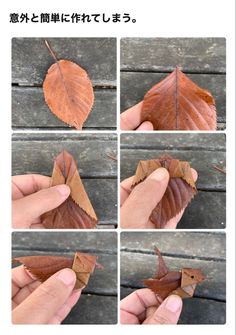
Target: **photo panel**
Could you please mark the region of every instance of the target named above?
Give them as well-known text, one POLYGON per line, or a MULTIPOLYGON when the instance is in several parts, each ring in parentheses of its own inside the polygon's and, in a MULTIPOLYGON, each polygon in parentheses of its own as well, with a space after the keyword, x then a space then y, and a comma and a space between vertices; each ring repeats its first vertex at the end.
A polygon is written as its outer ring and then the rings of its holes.
MULTIPOLYGON (((155 309, 150 311, 149 315, 153 312, 163 299, 172 294, 177 294, 183 298, 183 307, 178 324, 225 324, 226 320, 226 237, 224 232, 165 232, 122 232, 121 236, 120 251, 121 271, 120 288, 121 303, 122 313, 126 312, 126 307, 132 293, 142 298, 146 297, 146 303, 150 297, 150 292, 147 292, 148 287, 156 294, 158 299, 155 305, 155 309), (161 254, 158 257, 156 247, 161 254), (161 264, 158 262, 162 256, 161 264), (168 271, 163 273, 163 268, 168 271), (161 277, 160 270, 162 271, 161 277)), ((139 314, 143 319, 139 321, 141 324, 147 315, 139 314)), ((139 306, 138 301, 136 306, 139 306)))
MULTIPOLYGON (((18 278, 26 273, 28 280, 31 278, 31 282, 17 290, 13 291, 13 299, 16 307, 23 295, 22 291, 27 289, 27 285, 34 283, 34 289, 39 286, 42 281, 42 275, 46 278, 66 267, 60 260, 61 258, 65 259, 72 264, 76 253, 77 257, 77 268, 72 267, 76 273, 77 279, 80 284, 79 289, 83 286, 82 292, 80 297, 70 312, 62 322, 62 324, 117 324, 117 236, 116 232, 80 232, 12 232, 12 253, 13 265, 12 276, 18 278), (91 264, 91 256, 95 256, 93 260, 92 268, 87 269, 91 264), (86 278, 84 271, 88 275, 86 278), (85 282, 85 277, 88 282, 85 282)), ((47 323, 51 323, 49 319, 47 323)))

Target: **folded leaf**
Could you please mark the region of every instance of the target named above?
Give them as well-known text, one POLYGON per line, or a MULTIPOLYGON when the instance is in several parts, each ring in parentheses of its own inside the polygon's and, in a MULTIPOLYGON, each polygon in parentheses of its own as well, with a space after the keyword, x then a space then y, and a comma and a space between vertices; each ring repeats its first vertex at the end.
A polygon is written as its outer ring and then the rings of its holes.
POLYGON ((76 252, 74 258, 63 257, 57 256, 30 256, 14 258, 12 262, 18 262, 24 265, 31 274, 39 281, 43 282, 60 270, 67 268, 71 268, 76 274, 76 279, 75 289, 82 288, 87 285, 91 274, 94 272, 95 267, 104 268, 96 262, 98 257, 88 254, 84 253, 76 252))
POLYGON ((76 164, 72 156, 64 149, 57 157, 55 160, 53 169, 51 186, 62 184, 65 184, 69 186, 71 191, 70 195, 65 202, 64 202, 58 207, 46 213, 41 216, 41 221, 45 228, 54 229, 65 229, 72 228, 89 229, 94 228, 98 222, 97 217, 90 201, 83 185, 77 169, 76 164))
POLYGON ((94 96, 92 84, 85 70, 75 63, 67 60, 62 60, 58 61, 47 43, 46 44, 56 63, 49 68, 43 84, 43 90, 46 103, 52 112, 61 120, 77 129, 81 129, 90 112, 94 102, 94 96))
POLYGON ((155 225, 157 229, 164 228, 166 224, 169 220, 177 215, 181 210, 185 208, 197 192, 194 180, 193 179, 191 169, 189 163, 184 161, 180 161, 171 157, 171 156, 166 155, 158 159, 144 161, 140 161, 137 168, 133 182, 133 187, 148 177, 152 172, 161 167, 163 167, 167 169, 169 173, 170 177, 168 185, 165 193, 161 201, 157 205, 151 214, 150 219, 155 225))
POLYGON ((216 111, 214 99, 209 92, 199 87, 177 68, 175 70, 160 82, 152 87, 146 94, 144 98, 141 116, 141 122, 146 121, 152 122, 155 130, 216 130, 216 111))
POLYGON ((159 264, 157 268, 157 273, 155 277, 156 278, 152 278, 144 280, 144 284, 149 287, 152 291, 163 299, 165 299, 168 295, 172 294, 176 294, 183 298, 188 298, 192 297, 197 284, 202 282, 205 278, 202 273, 200 269, 184 268, 180 272, 174 271, 169 271, 165 264, 161 254, 158 248, 155 249, 158 259, 159 264))

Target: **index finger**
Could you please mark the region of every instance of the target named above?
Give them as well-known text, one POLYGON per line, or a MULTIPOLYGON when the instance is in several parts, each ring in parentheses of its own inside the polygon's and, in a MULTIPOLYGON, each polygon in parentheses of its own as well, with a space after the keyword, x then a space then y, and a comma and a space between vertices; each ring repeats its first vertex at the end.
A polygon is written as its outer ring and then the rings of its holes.
POLYGON ((49 177, 37 174, 29 174, 27 175, 17 175, 12 177, 12 196, 13 200, 16 200, 24 196, 26 196, 39 191, 39 190, 44 189, 50 187, 51 178, 49 177))
POLYGON ((156 294, 149 289, 148 288, 144 288, 135 291, 129 295, 120 302, 120 308, 123 312, 131 314, 137 317, 137 318, 145 312, 146 312, 147 308, 151 307, 152 306, 159 306, 160 302, 157 297, 156 294))
POLYGON ((137 128, 140 125, 141 121, 141 113, 143 101, 140 102, 127 110, 120 115, 120 126, 121 130, 133 130, 137 128))
POLYGON ((132 176, 124 180, 120 183, 120 206, 124 205, 123 204, 129 196, 132 190, 132 185, 134 176, 132 176))
POLYGON ((18 292, 21 289, 27 285, 31 284, 33 282, 38 281, 32 276, 31 276, 30 272, 26 270, 24 266, 22 265, 20 266, 15 267, 17 268, 12 269, 12 296, 14 297, 18 292))

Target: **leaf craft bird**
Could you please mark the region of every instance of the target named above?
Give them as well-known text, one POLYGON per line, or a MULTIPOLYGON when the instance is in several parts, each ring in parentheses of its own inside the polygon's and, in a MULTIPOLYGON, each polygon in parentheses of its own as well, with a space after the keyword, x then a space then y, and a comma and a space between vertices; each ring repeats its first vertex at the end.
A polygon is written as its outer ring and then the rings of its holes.
POLYGON ((201 283, 205 278, 200 269, 186 268, 182 268, 181 271, 169 271, 166 265, 158 248, 154 248, 158 257, 158 265, 157 272, 154 278, 144 280, 144 284, 156 294, 164 300, 168 296, 171 294, 175 294, 183 298, 189 298, 193 296, 195 289, 197 284, 201 283))
POLYGON ((62 184, 67 184, 70 188, 71 192, 68 198, 58 207, 50 211, 45 213, 41 216, 41 220, 44 227, 50 229, 90 229, 95 228, 98 221, 96 214, 91 203, 84 187, 76 166, 75 159, 64 149, 56 158, 54 164, 51 186, 62 184))
POLYGON ((71 268, 76 274, 76 282, 75 287, 76 289, 83 288, 87 285, 91 274, 94 272, 95 268, 103 269, 103 266, 97 262, 97 256, 91 255, 86 253, 76 252, 74 258, 57 256, 32 256, 18 257, 13 259, 13 263, 17 262, 23 264, 28 271, 38 280, 41 282, 43 282, 60 270, 67 268, 71 268))
POLYGON ((176 67, 174 71, 161 81, 152 87, 146 94, 143 101, 141 116, 141 122, 148 121, 152 123, 155 130, 216 130, 216 109, 214 99, 210 92, 201 88, 191 80, 177 67, 176 67))

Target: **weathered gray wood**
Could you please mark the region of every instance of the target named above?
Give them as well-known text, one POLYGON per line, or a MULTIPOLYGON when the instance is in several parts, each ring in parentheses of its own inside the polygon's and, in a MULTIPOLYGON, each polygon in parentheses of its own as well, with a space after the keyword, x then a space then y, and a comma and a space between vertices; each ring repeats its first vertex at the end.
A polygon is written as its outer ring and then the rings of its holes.
POLYGON ((214 233, 190 232, 171 232, 171 239, 169 233, 159 231, 158 233, 148 232, 143 233, 137 232, 128 233, 123 231, 121 234, 121 251, 149 253, 155 254, 154 248, 155 246, 159 247, 163 255, 166 254, 181 257, 189 257, 203 259, 201 258, 216 260, 226 260, 226 244, 225 233, 218 232, 214 233))
POLYGON ((82 294, 82 295, 78 302, 67 317, 63 322, 63 324, 117 324, 117 297, 109 296, 102 296, 88 295, 82 294))
POLYGON ((51 176, 53 167, 53 162, 56 156, 64 149, 68 150, 74 157, 77 163, 80 174, 89 197, 101 224, 106 224, 108 229, 110 224, 115 225, 117 220, 117 183, 116 179, 117 171, 117 161, 111 159, 108 155, 116 156, 117 144, 116 139, 116 135, 110 134, 99 135, 95 134, 82 135, 78 134, 14 134, 12 138, 12 174, 29 174, 33 173, 51 176))
POLYGON ((185 71, 189 72, 206 73, 225 73, 226 69, 226 38, 123 38, 121 41, 121 70, 144 71, 160 72, 167 71, 172 71, 174 67, 179 66, 185 71))
POLYGON ((168 154, 177 159, 184 160, 188 161, 192 168, 196 169, 198 173, 198 178, 197 185, 198 189, 211 190, 219 190, 224 191, 226 186, 225 185, 225 174, 215 169, 214 170, 214 166, 225 168, 225 152, 217 151, 218 152, 208 151, 199 151, 195 150, 191 151, 180 150, 179 151, 177 147, 175 150, 153 150, 137 149, 125 149, 121 150, 121 179, 124 179, 135 174, 136 169, 139 161, 151 159, 158 158, 165 154, 168 154))
MULTIPOLYGON (((52 129, 57 128, 61 128, 74 129, 57 118, 49 109, 44 99, 43 92, 41 87, 12 87, 12 127, 16 129, 19 128, 48 128, 52 129)), ((99 89, 94 91, 95 99, 93 108, 83 128, 92 128, 111 129, 116 127, 116 90, 112 89, 99 89)))
MULTIPOLYGON (((105 86, 116 86, 116 38, 49 38, 48 41, 51 47, 59 59, 67 59, 76 63, 86 70, 94 85, 105 86)), ((12 82, 21 85, 33 86, 34 85, 41 85, 49 67, 54 63, 53 59, 45 45, 43 38, 12 38, 12 82)))
MULTIPOLYGON (((193 259, 185 259, 177 257, 173 257, 165 256, 164 259, 169 269, 177 271, 185 267, 200 268, 207 278, 205 281, 198 285, 195 291, 195 295, 204 298, 221 300, 225 300, 226 281, 225 276, 226 267, 224 262, 193 259)), ((122 286, 136 288, 144 287, 143 280, 147 278, 152 278, 155 274, 157 261, 157 257, 153 255, 130 252, 126 252, 122 251, 120 256, 121 266, 121 277, 120 282, 122 286)))
POLYGON ((226 227, 226 192, 203 192, 199 191, 197 195, 192 201, 186 209, 183 216, 177 226, 178 229, 222 229, 226 227))
POLYGON ((46 175, 51 175, 53 166, 53 162, 56 156, 64 149, 65 149, 73 155, 77 163, 81 177, 116 177, 117 173, 117 162, 106 155, 112 154, 111 155, 116 156, 117 146, 116 135, 112 134, 102 135, 99 140, 99 135, 94 134, 90 134, 86 136, 80 135, 61 134, 39 134, 33 135, 21 134, 13 135, 12 152, 12 174, 31 173, 38 173, 46 175))
POLYGON ((210 133, 180 133, 176 134, 172 133, 160 133, 156 134, 152 133, 138 134, 138 136, 132 133, 127 134, 123 133, 121 136, 121 149, 138 149, 155 150, 159 149, 164 150, 188 150, 192 151, 196 150, 211 151, 221 151, 225 152, 226 148, 225 134, 220 133, 216 134, 210 133))
MULTIPOLYGON (((224 324, 226 320, 226 303, 208 299, 194 298, 189 299, 183 299, 183 307, 178 324, 224 324)), ((121 287, 121 299, 125 298, 125 297, 134 291, 136 289, 129 288, 121 287)))
POLYGON ((198 298, 191 299, 184 299, 183 310, 178 324, 225 324, 226 320, 226 303, 218 301, 202 299, 198 298))
MULTIPOLYGON (((121 90, 121 110, 122 112, 143 100, 144 96, 149 89, 168 75, 167 73, 153 73, 121 72, 121 85, 120 83, 121 90)), ((201 87, 207 90, 212 94, 214 98, 216 103, 217 115, 217 121, 220 123, 226 123, 226 88, 225 75, 217 75, 195 74, 189 74, 188 77, 201 87)))
POLYGON ((24 232, 14 232, 12 235, 12 245, 15 250, 32 250, 52 252, 57 251, 68 252, 72 252, 79 250, 85 252, 92 252, 110 254, 117 254, 117 232, 91 232, 87 233, 83 232, 69 232, 65 231, 61 232, 52 232, 48 233, 42 232, 34 232, 30 231, 26 233, 24 232))

